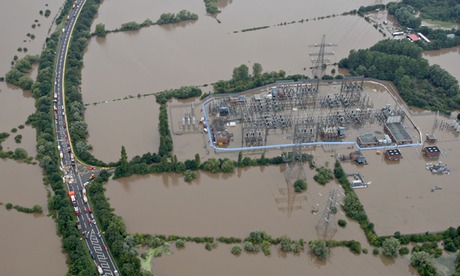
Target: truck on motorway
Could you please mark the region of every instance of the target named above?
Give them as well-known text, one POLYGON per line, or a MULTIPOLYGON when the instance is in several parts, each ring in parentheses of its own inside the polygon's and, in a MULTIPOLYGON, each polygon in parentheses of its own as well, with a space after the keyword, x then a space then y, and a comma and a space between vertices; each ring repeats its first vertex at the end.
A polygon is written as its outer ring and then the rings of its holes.
POLYGON ((73 204, 76 205, 76 203, 75 192, 73 191, 69 191, 69 195, 73 204))

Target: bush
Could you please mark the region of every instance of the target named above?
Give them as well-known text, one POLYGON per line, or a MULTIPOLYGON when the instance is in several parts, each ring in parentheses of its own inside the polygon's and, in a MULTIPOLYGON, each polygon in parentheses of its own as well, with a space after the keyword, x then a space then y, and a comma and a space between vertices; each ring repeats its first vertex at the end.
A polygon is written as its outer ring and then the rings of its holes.
POLYGON ((234 246, 233 246, 231 250, 231 253, 234 255, 240 255, 242 251, 241 247, 238 245, 234 246))
POLYGON ((331 169, 325 167, 321 167, 321 168, 316 169, 318 173, 314 176, 314 180, 319 183, 319 184, 324 185, 334 178, 333 173, 331 169))
POLYGON ((12 133, 16 133, 17 131, 17 129, 16 128, 12 128, 11 131, 12 133))
POLYGON ((299 179, 294 182, 294 189, 296 193, 300 193, 306 190, 307 188, 307 183, 306 181, 302 179, 299 179))
POLYGON ((7 210, 9 210, 13 208, 13 205, 11 203, 7 203, 5 206, 7 210))
POLYGON ((378 248, 374 248, 373 251, 373 255, 377 256, 378 254, 379 256, 379 252, 380 253, 378 248))
POLYGON ((310 241, 308 245, 310 249, 310 250, 314 255, 318 257, 318 259, 323 260, 327 259, 327 258, 329 254, 329 249, 326 245, 326 242, 322 240, 312 240, 314 241, 310 241))
POLYGON ((183 240, 179 239, 175 241, 175 246, 178 248, 184 248, 185 246, 185 242, 183 240))
POLYGON ((409 254, 410 251, 409 250, 407 247, 403 247, 399 250, 399 254, 401 255, 405 255, 409 254))
POLYGON ((184 180, 185 182, 189 182, 193 181, 196 177, 196 173, 195 172, 190 170, 186 170, 184 173, 184 180))
POLYGON ((344 228, 347 224, 348 223, 344 220, 340 219, 339 221, 338 219, 338 224, 339 226, 344 228))
POLYGON ((367 248, 363 248, 362 251, 363 254, 368 254, 368 249, 367 248))
POLYGON ((21 143, 22 137, 22 135, 16 135, 14 138, 15 142, 17 143, 21 143))
POLYGON ((400 241, 397 239, 393 237, 392 237, 385 239, 382 243, 382 253, 386 256, 394 258, 398 256, 398 253, 401 247, 400 245, 400 241))
POLYGON ((353 240, 348 242, 347 241, 347 246, 350 250, 352 253, 359 254, 361 253, 361 247, 360 242, 353 240))

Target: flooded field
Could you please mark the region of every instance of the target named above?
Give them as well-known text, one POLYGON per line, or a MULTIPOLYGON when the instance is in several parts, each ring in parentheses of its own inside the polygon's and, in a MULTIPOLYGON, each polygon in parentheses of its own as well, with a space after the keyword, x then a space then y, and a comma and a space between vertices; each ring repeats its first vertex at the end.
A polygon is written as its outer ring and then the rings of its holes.
POLYGON ((88 106, 85 112, 85 119, 88 124, 88 130, 90 134, 87 141, 94 147, 93 153, 95 157, 108 162, 113 161, 118 161, 120 158, 121 146, 125 146, 129 158, 149 152, 157 152, 159 145, 159 134, 158 129, 159 107, 154 97, 148 97, 144 98, 137 98, 105 104, 92 105, 88 106))
MULTIPOLYGON (((0 275, 63 275, 67 272, 66 257, 61 251, 61 244, 59 238, 56 234, 56 226, 52 219, 43 215, 36 215, 20 213, 15 210, 6 210, 4 205, 8 202, 26 207, 31 207, 35 204, 42 206, 47 215, 47 202, 46 191, 42 183, 42 177, 41 169, 37 166, 22 164, 12 160, 0 160, 0 174, 2 178, 0 186, 0 200, 3 204, 0 208, 0 219, 2 223, 2 236, 0 240, 0 275)), ((9 70, 14 56, 21 58, 27 54, 35 55, 40 53, 52 21, 62 3, 58 0, 39 0, 35 1, 20 0, 16 1, 0 1, 0 35, 2 39, 2 47, 0 53, 0 76, 4 76, 9 70), (39 11, 45 12, 46 8, 52 12, 49 18, 39 15, 39 11), (27 37, 28 33, 36 38, 27 37), (22 51, 16 51, 20 47, 22 51)), ((9 132, 20 125, 25 125, 28 116, 35 111, 34 100, 29 93, 8 85, 4 82, 0 82, 0 132, 9 132)), ((18 147, 24 148, 30 156, 35 156, 36 132, 26 125, 24 129, 18 129, 17 133, 10 133, 10 137, 2 143, 3 150, 13 150, 18 147), (22 142, 18 145, 14 140, 14 136, 22 134, 22 142)))
MULTIPOLYGON (((319 208, 322 212, 327 200, 327 194, 332 186, 323 187, 312 181, 313 171, 307 170, 309 188, 305 194, 294 194, 290 197, 281 167, 272 166, 261 168, 239 169, 233 174, 214 175, 205 173, 198 174, 198 178, 190 184, 184 182, 181 176, 173 174, 166 174, 127 178, 122 180, 109 182, 107 192, 111 205, 116 209, 116 213, 124 218, 126 223, 128 232, 187 235, 194 236, 226 236, 245 237, 252 231, 256 229, 262 229, 273 236, 280 236, 286 234, 293 238, 302 238, 309 240, 317 238, 315 226, 319 219, 320 214, 315 214, 311 211, 319 208), (156 218, 153 220, 146 220, 147 217, 156 218)), ((338 240, 355 239, 365 243, 364 234, 359 229, 359 225, 350 222, 346 229, 339 229, 334 238, 338 240)), ((337 217, 343 219, 344 215, 340 213, 337 217)))
POLYGON ((24 165, 19 164, 11 160, 0 160, 0 175, 2 175, 2 181, 0 187, 0 200, 3 204, 0 208, 0 220, 3 221, 2 226, 2 238, 0 238, 0 266, 2 275, 64 275, 67 271, 66 260, 65 255, 61 253, 61 244, 56 232, 56 227, 54 221, 50 218, 46 216, 47 212, 47 201, 46 192, 42 182, 42 177, 41 170, 38 166, 24 165), (20 213, 15 210, 6 210, 4 205, 7 203, 17 204, 22 206, 31 208, 34 204, 39 204, 44 209, 44 215, 37 215, 20 213))
POLYGON ((173 255, 165 256, 153 260, 153 272, 166 276, 181 275, 220 275, 224 276, 243 275, 265 275, 269 276, 282 275, 343 275, 347 276, 360 275, 417 275, 409 266, 409 261, 405 258, 398 258, 394 261, 373 256, 372 254, 366 255, 362 254, 358 256, 351 253, 347 249, 341 248, 336 248, 332 249, 330 258, 325 262, 320 262, 305 252, 297 256, 290 254, 285 256, 276 252, 272 251, 272 255, 268 257, 260 253, 256 255, 243 253, 238 257, 233 256, 230 252, 231 247, 226 245, 220 245, 215 249, 210 252, 204 249, 204 245, 187 244, 185 249, 177 250, 173 250, 173 255))
POLYGON ((456 47, 433 51, 427 51, 423 52, 423 56, 432 64, 437 64, 446 70, 456 78, 460 83, 460 69, 458 66, 458 61, 460 57, 460 46, 456 47))

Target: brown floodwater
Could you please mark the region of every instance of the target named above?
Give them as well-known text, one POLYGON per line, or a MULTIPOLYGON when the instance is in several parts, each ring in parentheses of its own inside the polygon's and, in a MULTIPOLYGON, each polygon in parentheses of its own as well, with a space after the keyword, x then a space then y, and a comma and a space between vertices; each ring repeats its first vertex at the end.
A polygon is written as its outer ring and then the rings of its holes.
POLYGON ((432 64, 437 64, 439 65, 450 73, 460 82, 460 69, 458 65, 460 58, 460 46, 450 48, 432 51, 427 51, 423 52, 423 56, 432 64))
POLYGON ((2 236, 0 239, 0 275, 63 275, 67 272, 66 257, 61 251, 61 243, 56 233, 56 228, 55 223, 51 218, 46 216, 47 212, 47 198, 45 189, 42 183, 42 176, 41 169, 37 166, 27 165, 23 165, 11 160, 0 160, 0 174, 2 177, 0 188, 0 200, 3 204, 0 208, 0 219, 2 222, 2 236), (4 205, 8 203, 16 204, 27 207, 31 207, 36 204, 41 205, 45 213, 42 215, 37 215, 20 213, 15 210, 6 210, 4 205))
POLYGON ((242 253, 238 258, 230 253, 231 246, 219 244, 217 249, 208 252, 203 245, 187 244, 184 250, 173 249, 173 255, 164 255, 153 260, 153 270, 156 274, 165 276, 182 275, 220 275, 224 276, 243 275, 265 275, 269 276, 286 275, 344 275, 348 276, 361 275, 417 275, 409 265, 408 258, 398 258, 393 261, 380 257, 376 257, 371 254, 354 255, 344 248, 335 248, 331 250, 330 256, 327 261, 321 262, 307 253, 296 255, 291 254, 285 255, 279 253, 272 248, 271 256, 265 256, 261 253, 257 254, 242 253))
MULTIPOLYGON (((7 211, 3 204, 0 208, 0 218, 2 225, 0 244, 0 275, 63 275, 67 272, 66 257, 61 251, 61 243, 59 238, 56 234, 56 227, 54 221, 45 215, 36 215, 20 213, 15 210, 7 211)), ((10 68, 14 55, 20 58, 25 56, 25 52, 18 52, 16 48, 27 48, 27 54, 40 54, 44 42, 53 19, 63 1, 56 0, 39 0, 33 1, 19 0, 17 1, 0 1, 0 37, 2 37, 0 56, 0 75, 4 76, 10 68), (48 19, 40 15, 38 11, 50 9, 51 15, 48 19), (26 36, 27 32, 36 36, 33 40, 26 36), (35 29, 31 28, 33 23, 37 24, 35 29), (38 22, 33 21, 38 18, 38 22)), ((0 174, 2 178, 0 186, 0 201, 4 204, 9 202, 27 207, 31 207, 35 204, 42 206, 45 214, 47 214, 47 201, 46 190, 42 183, 42 170, 37 166, 22 164, 12 160, 0 160, 0 174)), ((0 82, 0 132, 8 132, 12 129, 24 124, 28 116, 35 111, 34 102, 30 92, 25 92, 15 87, 9 86, 4 82, 0 82)), ((24 148, 30 156, 35 156, 36 132, 30 127, 26 125, 24 129, 18 129, 17 133, 10 133, 10 137, 2 143, 4 150, 13 150, 18 147, 24 148), (14 137, 19 134, 23 136, 20 144, 15 143, 14 137)), ((35 71, 31 77, 37 76, 35 71)))
POLYGON ((125 146, 129 158, 149 152, 158 152, 159 142, 158 122, 159 114, 159 106, 155 101, 154 96, 126 100, 87 106, 85 113, 85 119, 88 124, 89 137, 87 142, 94 147, 93 153, 95 157, 108 162, 120 160, 121 146, 125 146))

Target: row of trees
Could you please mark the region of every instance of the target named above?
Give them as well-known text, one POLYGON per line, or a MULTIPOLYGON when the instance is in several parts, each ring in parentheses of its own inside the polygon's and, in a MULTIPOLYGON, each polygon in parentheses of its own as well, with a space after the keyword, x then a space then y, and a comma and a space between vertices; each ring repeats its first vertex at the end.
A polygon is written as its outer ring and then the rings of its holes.
POLYGON ((445 112, 460 108, 460 89, 457 80, 446 71, 437 65, 430 66, 427 60, 421 57, 422 48, 406 40, 401 41, 391 40, 384 40, 379 42, 371 48, 363 50, 352 50, 347 58, 343 59, 339 62, 339 67, 350 69, 351 74, 356 75, 362 75, 383 80, 388 80, 394 82, 399 91, 401 96, 409 105, 431 110, 437 110, 445 112))
POLYGON ((248 66, 244 64, 237 67, 233 69, 232 79, 228 81, 221 80, 213 84, 214 89, 215 93, 219 94, 226 93, 235 93, 240 92, 262 86, 268 84, 272 83, 278 80, 286 79, 286 75, 284 71, 280 70, 279 72, 267 72, 263 73, 262 67, 259 63, 255 63, 252 68, 252 75, 249 74, 249 70, 248 66))
POLYGON ((39 58, 40 57, 32 55, 28 55, 23 58, 17 61, 13 67, 5 76, 5 81, 9 84, 15 85, 19 87, 24 90, 31 90, 33 83, 33 81, 29 75, 32 69, 32 66, 38 62, 39 58))
POLYGON ((9 210, 11 209, 15 209, 19 212, 28 213, 40 214, 43 213, 43 210, 41 206, 37 204, 35 205, 31 208, 25 207, 18 205, 14 205, 10 203, 8 203, 4 206, 9 210))
POLYGON ((110 174, 103 170, 98 177, 94 180, 88 190, 89 192, 89 198, 93 206, 94 213, 98 221, 104 235, 104 237, 117 264, 121 275, 140 275, 140 261, 137 257, 137 252, 135 249, 135 242, 133 237, 127 234, 125 225, 122 217, 115 215, 104 193, 105 192, 104 183, 108 181, 110 174))
POLYGON ((170 89, 159 92, 155 94, 156 100, 157 103, 162 104, 166 104, 168 100, 173 99, 171 98, 180 99, 186 99, 194 97, 198 97, 202 95, 202 91, 200 88, 192 86, 186 86, 176 89, 170 89))
POLYGON ((194 21, 198 20, 198 15, 185 10, 181 10, 178 14, 172 13, 165 13, 161 14, 159 19, 155 22, 150 19, 145 19, 142 23, 138 23, 133 21, 122 24, 121 27, 113 30, 106 30, 105 24, 99 23, 96 25, 95 32, 92 34, 98 37, 105 37, 109 33, 113 32, 128 31, 134 31, 139 30, 143 28, 158 24, 158 25, 171 24, 177 23, 185 21, 194 21))
POLYGON ((198 20, 198 15, 185 10, 181 10, 178 14, 172 13, 165 13, 161 14, 159 19, 158 19, 156 23, 160 25, 167 24, 172 24, 181 22, 186 21, 194 21, 198 20))
MULTIPOLYGON (((67 253, 68 261, 69 274, 74 275, 98 275, 95 267, 83 241, 81 241, 81 235, 76 227, 76 223, 75 216, 62 179, 62 173, 59 168, 60 161, 57 150, 53 126, 53 90, 54 76, 53 71, 59 37, 58 33, 54 32, 47 40, 45 49, 41 52, 37 78, 32 87, 32 94, 35 99, 36 112, 28 117, 27 124, 31 124, 37 130, 37 159, 45 175, 43 180, 46 185, 50 185, 53 191, 53 195, 48 198, 48 208, 50 213, 56 221, 57 225, 57 233, 61 237, 63 250, 67 253)), ((97 9, 99 1, 93 0, 87 0, 84 9, 97 9)), ((71 6, 72 1, 67 1, 65 7, 71 6)), ((61 15, 60 18, 64 18, 67 14, 61 15)))
MULTIPOLYGON (((90 38, 90 28, 97 11, 97 5, 85 5, 80 14, 73 31, 66 61, 65 82, 65 93, 66 111, 68 124, 68 128, 75 155, 81 160, 86 163, 99 166, 108 166, 103 162, 96 159, 90 152, 91 146, 87 144, 88 127, 84 117, 85 108, 79 88, 81 85, 81 73, 83 66, 83 56, 90 38)), ((101 2, 98 0, 93 3, 101 2)))

